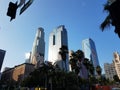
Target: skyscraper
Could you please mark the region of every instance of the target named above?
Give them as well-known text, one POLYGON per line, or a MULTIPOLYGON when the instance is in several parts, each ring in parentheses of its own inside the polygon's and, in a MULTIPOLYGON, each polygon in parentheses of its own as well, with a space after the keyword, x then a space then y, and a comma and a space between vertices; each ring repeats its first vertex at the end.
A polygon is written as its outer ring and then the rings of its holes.
POLYGON ((48 56, 48 61, 52 62, 54 64, 58 64, 60 68, 65 69, 65 66, 67 70, 69 70, 68 55, 69 54, 66 54, 66 58, 65 63, 63 61, 59 53, 60 52, 60 48, 63 46, 66 46, 68 49, 68 40, 67 33, 66 29, 64 25, 61 25, 59 26, 54 30, 50 33, 49 40, 48 56))
POLYGON ((41 28, 38 28, 36 35, 34 40, 31 54, 31 58, 30 63, 34 64, 39 66, 39 64, 43 63, 44 60, 45 48, 44 33, 44 29, 40 27, 41 28))
POLYGON ((3 62, 6 51, 5 50, 1 50, 0 48, 0 72, 1 70, 1 69, 3 62))
MULTIPOLYGON (((92 63, 95 69, 99 64, 98 58, 95 45, 94 41, 90 38, 87 39, 83 40, 82 43, 82 48, 84 52, 85 58, 88 58, 92 63)), ((96 74, 96 73, 95 72, 95 74, 96 74)))

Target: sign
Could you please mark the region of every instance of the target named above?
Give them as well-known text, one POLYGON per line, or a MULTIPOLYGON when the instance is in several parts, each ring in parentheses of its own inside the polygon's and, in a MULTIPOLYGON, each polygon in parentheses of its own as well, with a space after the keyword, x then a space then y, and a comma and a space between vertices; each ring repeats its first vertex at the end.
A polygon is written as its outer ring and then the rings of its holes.
POLYGON ((9 5, 7 13, 7 16, 10 16, 11 18, 10 22, 13 18, 14 20, 16 16, 17 7, 18 9, 17 2, 15 3, 10 2, 9 5))
POLYGON ((21 8, 20 13, 21 15, 33 2, 33 0, 30 0, 21 8))

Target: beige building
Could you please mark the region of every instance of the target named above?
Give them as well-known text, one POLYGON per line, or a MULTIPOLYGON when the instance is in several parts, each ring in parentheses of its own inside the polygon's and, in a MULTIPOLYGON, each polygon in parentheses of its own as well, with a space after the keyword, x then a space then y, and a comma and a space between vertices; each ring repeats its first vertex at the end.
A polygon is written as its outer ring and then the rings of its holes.
POLYGON ((115 74, 116 76, 116 72, 114 63, 108 64, 110 63, 105 63, 104 66, 105 73, 105 77, 110 80, 114 80, 113 77, 115 74))
POLYGON ((114 56, 114 60, 113 60, 115 67, 116 72, 120 80, 120 56, 118 52, 114 52, 113 54, 114 56))

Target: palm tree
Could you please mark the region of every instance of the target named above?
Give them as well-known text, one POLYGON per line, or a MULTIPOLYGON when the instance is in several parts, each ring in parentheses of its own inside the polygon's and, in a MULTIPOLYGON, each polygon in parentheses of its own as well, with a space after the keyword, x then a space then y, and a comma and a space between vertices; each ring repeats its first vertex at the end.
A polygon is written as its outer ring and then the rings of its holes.
POLYGON ((69 62, 71 66, 72 71, 76 73, 77 75, 79 72, 79 67, 77 65, 78 59, 77 61, 76 54, 73 50, 72 53, 70 57, 70 62, 69 62))
POLYGON ((76 59, 77 59, 81 62, 84 58, 84 54, 82 50, 77 50, 76 53, 76 59))
POLYGON ((89 71, 91 76, 95 75, 94 74, 95 69, 92 63, 90 61, 89 67, 89 71))
POLYGON ((120 12, 119 14, 120 10, 120 6, 119 8, 120 4, 120 0, 117 0, 113 2, 112 3, 111 5, 108 1, 105 5, 104 8, 104 10, 108 12, 108 15, 103 22, 100 27, 102 31, 104 31, 106 27, 111 26, 109 25, 115 26, 115 28, 114 32, 118 34, 118 35, 120 39, 120 12))
POLYGON ((99 65, 96 67, 96 71, 98 75, 97 78, 99 84, 104 84, 102 83, 103 79, 102 81, 102 75, 101 77, 102 70, 100 66, 99 65))
POLYGON ((65 81, 65 90, 80 90, 79 79, 79 77, 73 72, 68 72, 67 74, 66 72, 65 81))
POLYGON ((89 59, 85 58, 83 62, 83 63, 85 66, 87 70, 88 74, 88 82, 87 82, 89 86, 89 90, 91 88, 92 84, 96 83, 94 82, 96 81, 94 75, 93 77, 94 73, 94 67, 92 63, 91 63, 89 59))
POLYGON ((90 62, 89 59, 85 58, 83 62, 83 63, 85 66, 88 71, 89 69, 90 62))
POLYGON ((96 71, 99 76, 101 76, 102 70, 100 66, 99 65, 96 67, 96 71))
POLYGON ((92 62, 88 60, 90 59, 85 58, 83 62, 83 63, 85 66, 88 72, 88 76, 89 75, 93 76, 94 74, 94 67, 92 63, 90 63, 92 62))
POLYGON ((113 78, 115 82, 120 82, 120 80, 118 76, 119 75, 114 75, 113 78))
MULTIPOLYGON (((62 47, 60 49, 59 53, 61 56, 61 57, 65 64, 65 68, 67 72, 66 58, 66 54, 68 54, 68 47, 64 45, 62 45, 62 47)), ((63 65, 62 66, 63 68, 63 65)))
POLYGON ((75 52, 73 51, 70 57, 71 57, 70 62, 72 70, 73 72, 74 70, 77 75, 80 71, 81 65, 81 63, 84 59, 84 54, 82 50, 78 50, 75 52))
POLYGON ((43 87, 47 88, 48 86, 48 82, 50 78, 51 74, 52 72, 53 74, 54 68, 51 63, 47 62, 49 63, 44 63, 43 66, 36 69, 32 72, 31 72, 29 76, 24 79, 21 83, 21 86, 30 87, 35 87, 40 86, 38 87, 43 87))

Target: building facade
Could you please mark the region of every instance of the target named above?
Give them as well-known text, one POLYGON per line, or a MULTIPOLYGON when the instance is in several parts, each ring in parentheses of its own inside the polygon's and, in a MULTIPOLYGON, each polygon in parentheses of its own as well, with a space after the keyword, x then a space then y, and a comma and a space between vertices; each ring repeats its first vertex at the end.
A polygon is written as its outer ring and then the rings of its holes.
POLYGON ((13 82, 14 85, 17 81, 19 83, 33 71, 34 71, 34 65, 32 64, 27 63, 23 63, 23 64, 18 65, 12 68, 10 68, 2 72, 2 77, 0 78, 4 81, 11 82, 13 82))
POLYGON ((120 80, 120 56, 118 52, 114 52, 113 55, 114 57, 113 62, 115 66, 115 68, 117 75, 119 78, 120 80))
MULTIPOLYGON (((82 42, 82 49, 84 53, 86 59, 87 57, 92 63, 94 67, 95 68, 98 66, 100 66, 99 63, 97 54, 96 49, 96 47, 94 41, 90 38, 86 39, 85 38, 82 42)), ((95 69, 95 72, 95 76, 97 74, 96 71, 95 69)))
POLYGON ((2 67, 2 66, 5 55, 6 51, 5 50, 1 50, 0 48, 0 72, 2 67))
POLYGON ((61 68, 65 69, 65 66, 67 70, 69 70, 68 55, 67 53, 66 56, 66 60, 64 63, 59 53, 61 47, 64 46, 68 47, 68 40, 67 31, 64 25, 61 25, 59 26, 54 30, 50 33, 49 40, 48 55, 48 61, 52 62, 54 64, 58 64, 61 68))
POLYGON ((30 59, 31 57, 30 63, 31 63, 38 66, 39 68, 39 64, 43 63, 44 61, 45 51, 45 47, 44 34, 44 29, 40 27, 41 28, 38 28, 35 38, 33 44, 32 51, 30 57, 31 55, 30 59))
POLYGON ((108 64, 110 63, 104 63, 105 76, 106 78, 110 80, 114 80, 113 76, 116 75, 117 75, 115 68, 115 67, 114 63, 108 64))

